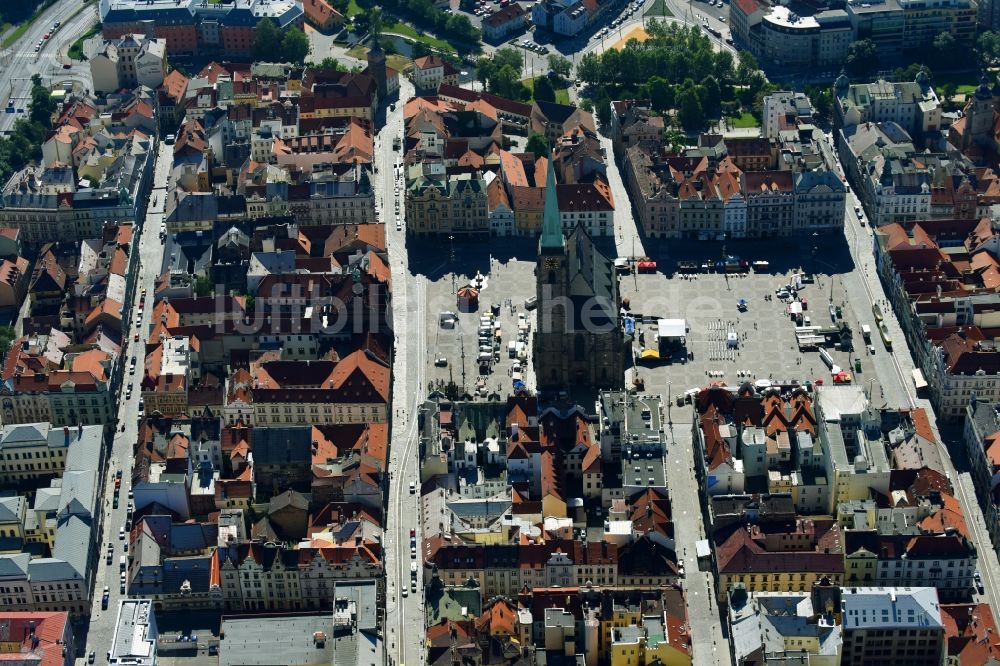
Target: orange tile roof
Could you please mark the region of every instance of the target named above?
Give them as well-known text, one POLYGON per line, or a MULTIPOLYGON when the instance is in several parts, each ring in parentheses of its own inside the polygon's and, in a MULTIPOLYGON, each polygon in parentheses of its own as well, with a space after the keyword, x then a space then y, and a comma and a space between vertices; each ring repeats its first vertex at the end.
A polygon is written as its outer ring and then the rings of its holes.
POLYGON ((919 522, 918 526, 922 531, 934 534, 944 534, 947 528, 953 528, 966 539, 971 539, 961 506, 955 497, 949 494, 942 493, 943 508, 928 516, 919 522))
POLYGON ((474 622, 477 631, 492 636, 516 636, 515 620, 517 616, 517 609, 510 601, 504 598, 495 598, 474 622))
POLYGON ((946 641, 948 662, 960 666, 981 666, 988 663, 1000 661, 1000 640, 992 611, 987 603, 971 604, 940 604, 941 617, 946 641))

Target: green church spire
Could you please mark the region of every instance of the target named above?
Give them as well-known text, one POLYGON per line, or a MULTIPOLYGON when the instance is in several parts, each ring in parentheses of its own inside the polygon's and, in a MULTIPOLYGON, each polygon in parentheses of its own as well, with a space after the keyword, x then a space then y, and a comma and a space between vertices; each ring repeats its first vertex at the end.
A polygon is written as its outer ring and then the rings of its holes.
POLYGON ((565 239, 562 228, 556 192, 556 181, 553 163, 553 157, 550 152, 548 159, 542 233, 540 244, 540 250, 551 249, 563 250, 565 246, 565 239))

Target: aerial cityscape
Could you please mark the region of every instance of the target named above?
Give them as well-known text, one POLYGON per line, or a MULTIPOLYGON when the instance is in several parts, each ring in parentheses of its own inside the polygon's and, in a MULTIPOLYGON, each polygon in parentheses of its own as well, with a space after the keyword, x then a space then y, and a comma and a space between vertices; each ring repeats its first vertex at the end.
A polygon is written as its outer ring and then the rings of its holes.
POLYGON ((0 644, 0 663, 22 666, 898 666, 1000 665, 1000 55, 1000 0, 96 0, 0 2, 0 644))

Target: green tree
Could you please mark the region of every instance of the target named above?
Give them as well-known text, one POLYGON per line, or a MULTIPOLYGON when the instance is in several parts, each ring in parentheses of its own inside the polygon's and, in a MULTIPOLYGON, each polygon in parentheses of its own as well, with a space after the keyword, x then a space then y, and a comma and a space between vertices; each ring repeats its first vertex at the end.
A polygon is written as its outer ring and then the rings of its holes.
POLYGON ((270 18, 259 21, 255 29, 254 38, 254 53, 257 60, 268 61, 274 61, 276 56, 280 57, 282 42, 282 36, 277 26, 270 18))
POLYGON ((491 78, 495 74, 496 70, 495 62, 491 58, 485 57, 479 57, 476 62, 476 79, 486 88, 490 82, 491 78))
POLYGON ((601 81, 601 75, 602 69, 600 56, 592 52, 586 54, 582 57, 577 69, 577 74, 580 79, 589 85, 598 85, 601 81))
POLYGON ((695 85, 683 85, 676 96, 677 116, 678 120, 683 128, 688 131, 698 131, 704 128, 706 117, 695 85))
POLYGON ((721 90, 717 79, 713 76, 707 76, 699 87, 699 98, 704 111, 707 116, 713 118, 718 117, 720 111, 721 97, 721 90))
POLYGON ((713 68, 715 76, 721 85, 731 84, 735 78, 735 67, 733 54, 729 51, 723 50, 715 54, 715 60, 713 68))
POLYGON ((555 102, 556 96, 555 90, 548 76, 542 76, 535 79, 534 84, 533 96, 535 101, 555 102))
POLYGON ((947 110, 951 110, 957 90, 955 83, 951 82, 947 82, 940 87, 940 95, 942 99, 942 104, 947 110))
POLYGON ((40 125, 46 129, 51 128, 52 116, 56 110, 56 104, 49 91, 46 87, 42 85, 40 76, 36 74, 32 76, 30 118, 31 122, 40 125))
POLYGON ((518 71, 522 70, 523 64, 523 59, 522 52, 517 49, 509 47, 505 47, 497 50, 494 54, 493 59, 495 67, 499 70, 508 65, 518 71))
POLYGON ((817 118, 827 121, 831 120, 832 102, 832 93, 829 87, 806 86, 805 92, 812 104, 817 118))
POLYGON ((10 326, 0 326, 0 355, 6 354, 9 350, 12 342, 16 337, 16 333, 14 328, 10 326))
POLYGON ((736 82, 742 85, 746 85, 749 82, 751 75, 759 71, 760 67, 756 57, 748 51, 741 49, 738 53, 738 64, 736 70, 736 82))
POLYGON ((305 59, 309 52, 310 44, 308 38, 303 31, 293 27, 286 31, 281 43, 281 53, 285 62, 302 63, 305 59))
POLYGON ((332 7, 341 14, 346 17, 349 7, 349 0, 329 0, 332 7))
POLYGON ((662 138, 664 144, 671 153, 679 153, 683 151, 687 144, 687 138, 685 134, 675 127, 671 126, 664 130, 662 138))
POLYGON ((863 77, 867 77, 875 71, 879 63, 875 43, 870 39, 864 39, 853 42, 849 47, 848 54, 845 63, 845 68, 852 76, 863 77))
POLYGON ((347 71, 345 66, 340 61, 333 57, 326 57, 319 63, 312 63, 312 67, 318 70, 324 71, 341 72, 347 71))
POLYGON ((500 68, 496 73, 491 82, 491 90, 502 97, 517 99, 519 95, 519 90, 523 85, 520 81, 520 70, 513 67, 508 64, 500 68))
POLYGON ((565 79, 569 78, 572 68, 572 62, 567 58, 557 53, 553 53, 548 56, 548 63, 550 70, 559 76, 565 79))
POLYGON ((918 73, 922 71, 926 73, 929 79, 933 79, 933 74, 929 67, 925 65, 917 63, 913 63, 904 68, 897 68, 893 73, 897 80, 904 81, 914 81, 918 73))
POLYGON ((198 276, 195 281, 193 287, 196 296, 200 297, 211 296, 213 293, 213 285, 210 279, 203 276, 198 276))
POLYGON ((413 44, 411 52, 413 58, 417 58, 426 56, 432 54, 429 48, 423 41, 418 41, 413 44))
POLYGON ((942 32, 937 35, 933 41, 933 48, 941 58, 950 58, 955 55, 956 45, 956 41, 953 35, 949 32, 942 32))
POLYGON ((549 145, 548 141, 544 135, 538 133, 532 132, 528 140, 526 147, 526 152, 532 153, 537 157, 547 156, 549 153, 549 145))
POLYGON ((993 31, 987 31, 980 34, 977 40, 977 44, 976 49, 981 69, 986 69, 997 66, 1000 62, 1000 33, 993 31))
POLYGON ((652 76, 643 87, 643 94, 650 99, 651 104, 654 110, 661 112, 665 111, 672 107, 674 102, 674 92, 672 87, 662 76, 652 76))

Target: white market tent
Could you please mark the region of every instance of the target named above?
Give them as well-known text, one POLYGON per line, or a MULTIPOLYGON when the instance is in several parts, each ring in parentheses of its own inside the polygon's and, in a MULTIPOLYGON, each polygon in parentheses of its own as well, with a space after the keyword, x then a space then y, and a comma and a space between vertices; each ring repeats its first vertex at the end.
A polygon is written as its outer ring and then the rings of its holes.
POLYGON ((663 339, 682 339, 686 337, 687 328, 685 319, 658 319, 658 338, 663 339))

